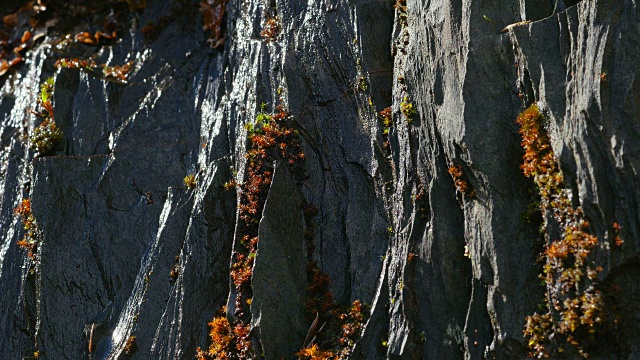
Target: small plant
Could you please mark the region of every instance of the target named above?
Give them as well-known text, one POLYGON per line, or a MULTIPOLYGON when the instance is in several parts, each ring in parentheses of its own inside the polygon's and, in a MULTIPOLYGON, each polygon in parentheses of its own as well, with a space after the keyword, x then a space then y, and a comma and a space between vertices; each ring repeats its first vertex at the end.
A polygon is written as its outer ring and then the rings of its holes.
POLYGON ((192 190, 196 188, 197 183, 196 182, 196 178, 194 174, 188 174, 183 180, 183 182, 185 186, 188 190, 192 190))
POLYGON ((34 130, 30 137, 30 148, 35 151, 35 157, 45 156, 51 154, 61 142, 63 138, 62 132, 58 130, 55 122, 51 120, 46 120, 34 129, 34 130))
POLYGON ((224 189, 228 191, 229 190, 234 189, 237 185, 236 181, 234 180, 230 180, 226 182, 223 185, 224 189))
POLYGON ((390 128, 393 124, 392 114, 391 107, 388 107, 379 112, 379 116, 382 121, 385 128, 390 128))
POLYGON ((400 21, 401 25, 406 26, 407 24, 407 9, 406 0, 396 0, 396 2, 394 6, 398 14, 400 21))
POLYGON ((76 34, 74 38, 76 42, 82 43, 88 45, 92 45, 96 46, 114 43, 117 38, 116 32, 114 31, 110 34, 105 33, 100 31, 96 31, 95 33, 85 32, 81 32, 76 34))
POLYGON ((134 352, 137 351, 138 345, 137 347, 136 336, 132 335, 127 339, 125 346, 123 350, 125 355, 129 356, 133 355, 134 352))
POLYGON ((621 227, 617 222, 613 222, 611 226, 612 226, 615 236, 615 244, 617 247, 621 247, 624 243, 623 239, 620 237, 620 233, 621 227))
POLYGON ((358 89, 363 92, 365 92, 367 89, 367 81, 366 77, 362 76, 358 79, 358 89))
POLYGON ((280 27, 280 22, 277 16, 271 18, 267 18, 263 27, 263 29, 260 33, 260 35, 266 42, 272 41, 275 39, 280 31, 281 25, 280 27))
POLYGON ((53 106, 51 101, 53 97, 54 80, 51 76, 41 85, 40 96, 38 100, 38 104, 43 110, 38 112, 32 112, 36 115, 45 119, 39 126, 35 127, 30 137, 30 148, 35 151, 35 156, 37 157, 51 154, 61 142, 63 138, 62 132, 58 129, 54 120, 54 115, 53 106))
POLYGON ((172 281, 175 281, 177 278, 179 274, 180 270, 180 257, 179 255, 174 258, 174 265, 173 265, 171 270, 169 276, 172 281))
POLYGON ((475 190, 473 190, 464 178, 461 165, 452 165, 448 170, 448 172, 452 177, 457 191, 462 194, 470 198, 475 198, 475 190))
POLYGON ((130 61, 122 65, 107 66, 104 64, 98 64, 93 61, 83 60, 72 58, 63 58, 56 61, 55 66, 57 68, 79 69, 95 77, 121 84, 127 84, 129 73, 133 69, 134 62, 130 61))
POLYGON ((133 67, 133 61, 130 61, 122 65, 108 66, 104 66, 102 71, 103 77, 107 80, 112 80, 118 83, 122 84, 126 84, 128 80, 129 73, 133 67))
POLYGON ((319 348, 318 344, 313 344, 308 347, 301 350, 296 354, 300 359, 307 360, 324 360, 335 359, 336 357, 334 353, 330 351, 324 351, 319 348))
POLYGON ((364 316, 362 313, 362 305, 359 300, 355 300, 349 310, 345 313, 341 314, 339 318, 342 323, 342 334, 339 340, 342 349, 339 354, 341 359, 346 359, 350 358, 353 347, 357 338, 358 334, 362 327, 364 322, 364 316))
POLYGON ((409 124, 413 123, 413 118, 416 114, 416 111, 412 103, 410 102, 408 97, 405 97, 403 101, 401 102, 400 107, 401 111, 405 116, 409 124))
POLYGON ((221 359, 230 359, 233 353, 234 353, 235 335, 226 316, 226 307, 222 307, 219 311, 219 315, 214 318, 209 324, 210 330, 209 335, 211 342, 209 349, 205 351, 198 347, 196 357, 198 360, 221 359))
POLYGON ((37 222, 31 211, 30 203, 30 199, 23 199, 18 207, 15 208, 14 213, 20 217, 25 231, 25 237, 17 242, 17 245, 27 251, 27 255, 30 259, 35 260, 37 252, 37 249, 42 239, 42 233, 38 227, 37 222))

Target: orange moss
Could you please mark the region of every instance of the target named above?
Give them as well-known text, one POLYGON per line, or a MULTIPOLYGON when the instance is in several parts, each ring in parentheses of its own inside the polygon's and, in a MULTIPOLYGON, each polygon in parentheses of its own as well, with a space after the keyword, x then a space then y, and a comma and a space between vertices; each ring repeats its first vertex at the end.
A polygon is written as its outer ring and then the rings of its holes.
POLYGON ((475 190, 473 190, 464 178, 461 165, 453 165, 448 169, 448 173, 452 176, 457 191, 469 198, 475 197, 475 190))
POLYGON ((621 247, 624 243, 624 242, 620 235, 621 227, 617 222, 613 222, 615 223, 612 223, 612 228, 615 235, 615 240, 614 242, 617 247, 621 247))
POLYGON ((75 58, 61 58, 53 65, 58 68, 80 69, 96 77, 122 84, 126 84, 128 80, 128 76, 133 67, 133 61, 130 61, 122 65, 108 66, 104 64, 98 64, 93 61, 83 60, 75 58))
POLYGON ((297 356, 304 360, 322 360, 335 359, 336 355, 333 352, 320 350, 318 344, 313 344, 299 351, 296 355, 297 356))
POLYGON ((315 342, 308 344, 296 354, 302 359, 345 359, 349 358, 363 324, 362 304, 358 299, 344 312, 340 312, 340 307, 336 302, 334 297, 330 290, 330 277, 322 271, 313 259, 314 245, 314 233, 315 225, 312 220, 318 213, 318 209, 310 204, 303 204, 303 212, 307 229, 305 233, 305 238, 307 242, 307 255, 308 259, 307 270, 308 284, 306 306, 307 321, 311 321, 317 317, 319 323, 323 324, 321 333, 314 333, 315 342))
POLYGON ((94 32, 96 33, 84 32, 77 33, 74 37, 75 41, 88 45, 93 45, 95 46, 109 44, 113 44, 117 38, 117 34, 116 31, 111 32, 110 34, 99 31, 94 32))
POLYGON ((604 304, 602 293, 596 289, 597 274, 603 269, 593 265, 590 254, 597 244, 598 238, 588 233, 589 225, 580 208, 574 209, 571 204, 569 190, 564 188, 563 176, 558 167, 550 143, 550 139, 542 124, 542 117, 536 105, 532 105, 518 117, 524 152, 522 169, 525 175, 534 179, 541 197, 541 211, 550 213, 562 230, 561 239, 551 241, 544 252, 544 279, 548 289, 546 302, 547 312, 543 314, 536 313, 526 318, 524 334, 527 338, 532 357, 545 358, 550 357, 551 345, 558 346, 554 351, 561 351, 559 345, 561 338, 574 347, 581 356, 588 357, 582 344, 590 339, 605 319, 603 310, 604 304))
POLYGON ((200 360, 213 359, 228 359, 231 357, 233 345, 235 341, 235 335, 232 331, 230 324, 226 316, 226 307, 223 307, 220 311, 221 315, 216 317, 208 324, 210 328, 209 336, 211 341, 208 351, 204 351, 198 348, 196 357, 200 360))
POLYGON ((280 24, 279 20, 277 16, 266 19, 263 29, 260 33, 260 36, 267 41, 271 41, 275 39, 280 31, 280 24))
POLYGON ((351 351, 363 325, 364 317, 362 313, 362 305, 359 300, 355 300, 349 310, 345 313, 341 314, 339 318, 342 323, 342 333, 339 342, 342 347, 340 354, 340 358, 345 359, 349 358, 351 355, 351 351))
POLYGON ((37 222, 31 211, 30 200, 28 199, 23 199, 20 205, 13 210, 15 214, 21 217, 21 219, 25 233, 24 238, 18 241, 17 245, 27 251, 27 256, 35 261, 36 258, 38 245, 41 242, 42 234, 38 227, 37 222))
POLYGON ((137 351, 138 346, 137 348, 136 336, 132 335, 127 339, 124 349, 123 350, 123 351, 125 355, 130 356, 136 351, 137 351))

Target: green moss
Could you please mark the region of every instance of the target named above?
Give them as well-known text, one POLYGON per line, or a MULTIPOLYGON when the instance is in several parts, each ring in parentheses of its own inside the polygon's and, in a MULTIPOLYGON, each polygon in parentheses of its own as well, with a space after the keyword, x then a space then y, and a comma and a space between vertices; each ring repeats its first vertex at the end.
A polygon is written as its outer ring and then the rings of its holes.
POLYGON ((45 121, 37 127, 36 127, 30 137, 30 148, 36 152, 34 156, 45 156, 51 154, 61 142, 63 138, 63 134, 57 127, 54 121, 45 121))

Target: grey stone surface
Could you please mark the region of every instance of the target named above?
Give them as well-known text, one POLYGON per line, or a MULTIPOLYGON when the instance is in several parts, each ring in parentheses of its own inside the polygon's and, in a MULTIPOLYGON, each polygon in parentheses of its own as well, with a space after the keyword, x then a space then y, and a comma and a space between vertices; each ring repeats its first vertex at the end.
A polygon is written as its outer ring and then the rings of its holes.
POLYGON ((617 289, 608 302, 625 316, 618 330, 592 358, 635 358, 640 357, 638 279, 639 220, 638 199, 640 88, 640 21, 634 0, 547 1, 407 0, 406 17, 387 0, 332 0, 284 1, 231 0, 227 7, 225 45, 211 50, 195 3, 176 12, 155 38, 146 40, 140 30, 147 23, 171 12, 169 2, 149 1, 147 8, 136 13, 118 44, 83 49, 83 54, 114 65, 135 59, 135 69, 127 85, 114 84, 73 69, 53 70, 55 30, 28 52, 26 63, 3 78, 0 93, 0 310, 0 358, 28 358, 38 349, 43 359, 121 359, 126 338, 135 334, 138 346, 133 359, 193 359, 197 347, 207 347, 207 323, 230 296, 228 272, 237 224, 237 192, 223 189, 224 182, 245 179, 246 130, 263 102, 270 111, 279 103, 289 110, 306 156, 306 180, 294 181, 279 168, 261 222, 261 239, 254 272, 254 326, 267 358, 293 358, 309 325, 301 316, 306 276, 301 214, 294 204, 305 201, 317 207, 314 260, 331 279, 331 291, 342 306, 358 299, 372 306, 353 358, 435 359, 524 358, 528 354, 522 333, 525 317, 536 311, 544 296, 537 259, 543 245, 536 224, 522 220, 533 197, 533 185, 519 170, 522 152, 515 117, 529 104, 537 102, 547 115, 552 144, 576 205, 581 205, 600 240, 596 254, 606 265, 597 281, 617 289), (66 142, 53 156, 34 159, 26 141, 37 120, 29 111, 35 105, 40 82, 53 74, 56 79, 54 103, 57 120, 66 142), (27 196, 44 234, 40 263, 34 268, 16 243, 24 234, 12 210, 27 196), (457 193, 447 169, 458 163, 477 195, 472 200, 457 193), (258 37, 267 12, 277 13, 283 29, 272 42, 258 37), (111 309, 91 354, 83 330, 107 309, 111 309), (621 225, 625 245, 614 249, 607 229, 614 220, 621 225), (387 136, 376 112, 392 107, 394 124, 387 136), (400 111, 402 102, 411 102, 417 112, 411 124, 400 111), (184 175, 197 174, 197 188, 189 192, 181 185, 184 175), (525 20, 533 21, 499 33, 507 25, 525 20))
POLYGON ((254 300, 251 305, 252 325, 260 339, 260 344, 265 357, 276 359, 283 357, 287 358, 301 349, 309 325, 304 323, 304 298, 307 287, 306 265, 307 261, 304 240, 304 221, 302 211, 302 198, 293 178, 284 164, 280 163, 275 169, 273 179, 265 205, 258 235, 260 239, 253 269, 254 273, 251 282, 254 300))

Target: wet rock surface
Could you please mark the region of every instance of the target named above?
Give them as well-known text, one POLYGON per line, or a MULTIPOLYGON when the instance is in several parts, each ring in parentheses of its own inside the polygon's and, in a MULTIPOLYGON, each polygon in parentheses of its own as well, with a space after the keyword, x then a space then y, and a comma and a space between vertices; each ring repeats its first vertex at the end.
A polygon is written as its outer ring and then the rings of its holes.
MULTIPOLYGON (((523 333, 525 317, 538 311, 547 290, 540 283, 541 263, 537 260, 547 240, 540 234, 540 212, 530 212, 537 199, 534 184, 521 173, 522 151, 516 118, 527 105, 539 104, 574 207, 581 206, 599 240, 593 256, 604 265, 597 279, 613 312, 624 316, 591 358, 635 358, 640 356, 638 279, 638 149, 640 105, 640 23, 636 4, 631 0, 538 3, 483 1, 376 1, 229 1, 224 19, 225 43, 212 49, 195 4, 149 1, 146 8, 135 10, 116 44, 73 48, 74 54, 112 65, 135 62, 127 84, 119 84, 78 69, 55 69, 57 34, 54 27, 25 54, 26 62, 3 76, 0 100, 0 306, 1 358, 84 359, 193 359, 198 347, 208 347, 208 322, 230 298, 229 270, 238 226, 238 190, 224 183, 246 180, 247 125, 253 122, 263 103, 270 113, 280 103, 290 114, 305 154, 304 177, 299 180, 283 166, 277 167, 260 222, 260 240, 253 270, 252 332, 266 359, 294 358, 311 324, 304 315, 307 260, 302 202, 316 206, 313 259, 331 280, 331 292, 342 306, 359 299, 370 306, 352 358, 436 359, 525 358, 529 351, 523 333), (40 84, 51 75, 55 80, 53 103, 57 124, 66 138, 52 155, 35 158, 27 137, 40 122, 30 111, 36 109, 40 84), (14 209, 27 197, 44 238, 34 262, 16 244, 25 235, 14 209), (474 197, 459 191, 447 169, 459 164, 474 197), (277 15, 281 30, 270 40, 259 35, 268 16, 277 15), (377 113, 390 105, 394 124, 386 129, 377 113), (610 229, 613 222, 619 223, 624 244, 618 248, 610 229), (186 189, 182 178, 195 174, 196 189, 186 189), (126 342, 135 335, 137 350, 127 355, 126 342), (152 36, 141 31, 150 22, 158 24, 152 36)), ((0 10, 6 14, 16 7, 2 4, 0 10)))

